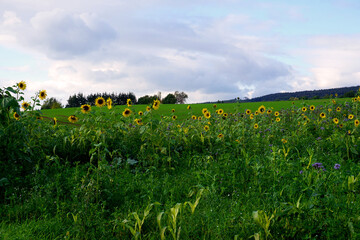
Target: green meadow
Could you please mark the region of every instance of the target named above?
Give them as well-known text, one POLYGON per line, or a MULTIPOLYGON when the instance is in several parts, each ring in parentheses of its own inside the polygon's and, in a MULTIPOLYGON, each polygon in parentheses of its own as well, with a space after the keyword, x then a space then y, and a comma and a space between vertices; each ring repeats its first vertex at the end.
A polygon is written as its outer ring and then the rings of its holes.
POLYGON ((352 99, 332 99, 322 100, 223 104, 202 104, 178 105, 160 104, 159 109, 146 111, 146 106, 136 105, 129 107, 132 112, 124 114, 125 106, 115 106, 111 109, 93 106, 84 114, 80 108, 36 111, 31 106, 41 105, 41 101, 35 95, 33 104, 23 106, 20 87, 1 89, 0 128, 0 239, 228 239, 360 239, 360 140, 359 119, 360 97, 352 99), (58 123, 40 117, 57 118, 58 123), (72 124, 67 120, 70 115, 75 115, 72 124))

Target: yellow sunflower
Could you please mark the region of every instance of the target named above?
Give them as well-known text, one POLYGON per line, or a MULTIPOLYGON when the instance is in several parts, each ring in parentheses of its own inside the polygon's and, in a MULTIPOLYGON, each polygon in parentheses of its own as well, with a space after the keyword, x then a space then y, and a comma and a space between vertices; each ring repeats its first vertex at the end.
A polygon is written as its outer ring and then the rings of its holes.
POLYGON ((224 118, 228 117, 228 114, 227 113, 223 113, 223 117, 226 117, 224 118))
POLYGON ((204 114, 209 110, 207 108, 203 108, 202 110, 202 114, 204 114))
POLYGON ((223 109, 218 109, 218 114, 221 115, 224 113, 223 109))
POLYGON ((58 119, 54 117, 53 120, 53 125, 56 126, 58 121, 56 120, 58 119))
POLYGON ((150 111, 151 109, 148 105, 146 108, 146 111, 150 111))
POLYGON ((348 117, 348 119, 352 120, 354 117, 354 115, 353 114, 349 114, 348 117))
POLYGON ((22 105, 22 109, 26 110, 27 109, 29 108, 30 104, 27 102, 23 102, 22 105))
POLYGON ((278 117, 280 114, 278 111, 275 111, 274 116, 278 117))
POLYGON ((160 106, 160 100, 154 100, 153 106, 152 106, 154 110, 158 110, 160 106))
POLYGON ((192 119, 195 120, 198 118, 194 115, 192 115, 192 119))
POLYGON ((354 122, 355 127, 358 127, 360 122, 357 118, 354 122))
POLYGON ((256 129, 258 129, 259 126, 256 122, 253 127, 256 129))
POLYGON ((84 113, 89 113, 91 110, 91 106, 89 104, 85 104, 81 106, 81 112, 84 113))
POLYGON ((250 119, 254 119, 254 114, 250 114, 250 119))
POLYGON ((339 127, 342 128, 343 126, 343 124, 339 124, 339 127))
POLYGON ((306 107, 302 107, 302 111, 305 112, 307 111, 307 108, 306 107))
POLYGON ((136 124, 140 126, 143 125, 142 119, 135 119, 134 122, 135 120, 136 124))
POLYGON ((217 137, 221 139, 222 138, 225 136, 221 133, 220 134, 219 133, 217 137))
POLYGON ((138 114, 139 116, 143 116, 143 112, 141 111, 139 111, 138 114))
POLYGON ((208 111, 204 113, 204 117, 208 119, 211 117, 211 113, 208 111))
POLYGON ((205 125, 204 128, 205 131, 207 131, 211 128, 207 125, 205 125))
POLYGON ((109 110, 112 109, 112 103, 113 103, 111 98, 108 98, 106 101, 107 107, 109 110))
POLYGON ((332 103, 335 104, 336 104, 336 102, 333 98, 332 103))
POLYGON ((276 118, 276 122, 280 122, 281 119, 278 117, 276 118))
POLYGON ((323 112, 321 112, 320 115, 321 118, 325 118, 326 116, 327 115, 323 112))
POLYGON ((257 110, 256 110, 254 113, 256 117, 259 113, 257 110))
POLYGON ((24 90, 26 89, 26 85, 25 81, 22 81, 17 84, 19 88, 19 89, 24 90))
POLYGON ((132 112, 129 108, 125 108, 125 109, 122 114, 124 117, 129 117, 130 116, 132 112))
POLYGON ((75 115, 72 115, 68 117, 69 122, 74 123, 75 123, 79 120, 78 119, 75 115))
POLYGON ((311 105, 310 108, 311 111, 314 111, 315 110, 315 106, 313 105, 311 105))
POLYGON ((172 117, 172 120, 176 120, 177 118, 176 114, 175 116, 174 114, 172 117))
POLYGON ((127 99, 127 105, 129 108, 132 104, 132 103, 131 99, 127 99))
POLYGON ((286 144, 287 142, 287 140, 283 138, 281 141, 282 141, 282 143, 286 144))
POLYGON ((339 120, 336 118, 334 118, 333 121, 336 125, 337 124, 339 123, 339 120))
POLYGON ((170 110, 174 113, 175 111, 175 109, 170 110))
POLYGON ((97 99, 96 97, 95 104, 96 106, 101 107, 105 106, 106 103, 104 98, 102 97, 98 97, 97 99))
POLYGON ((267 114, 271 114, 272 112, 272 110, 270 108, 268 111, 267 109, 267 114))
POLYGON ((202 117, 200 116, 196 119, 201 120, 202 120, 202 117))
POLYGON ((247 115, 250 115, 251 114, 251 110, 249 109, 247 109, 246 112, 247 115))
POLYGON ((265 113, 265 106, 261 105, 258 109, 257 111, 261 114, 265 113))
POLYGON ((40 91, 39 95, 39 99, 42 100, 44 100, 45 99, 47 95, 46 90, 41 90, 43 91, 40 91))
POLYGON ((218 106, 215 104, 214 103, 213 108, 216 108, 218 106))
POLYGON ((187 109, 190 110, 191 108, 190 104, 189 106, 188 104, 187 109))
POLYGON ((14 112, 13 117, 17 120, 21 119, 20 118, 20 115, 16 112, 14 112))

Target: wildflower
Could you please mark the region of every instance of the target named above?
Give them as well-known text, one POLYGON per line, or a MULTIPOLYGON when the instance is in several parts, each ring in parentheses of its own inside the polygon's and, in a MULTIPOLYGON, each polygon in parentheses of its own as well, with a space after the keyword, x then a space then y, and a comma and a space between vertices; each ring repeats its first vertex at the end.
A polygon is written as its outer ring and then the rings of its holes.
POLYGON ((205 114, 204 112, 204 117, 208 119, 211 117, 211 114, 208 110, 205 114))
POLYGON ((259 126, 256 122, 253 127, 256 129, 258 129, 259 126))
POLYGON ((258 109, 257 111, 261 114, 265 113, 265 106, 261 105, 258 109))
POLYGON ((354 115, 353 114, 349 114, 348 117, 348 119, 352 120, 354 117, 354 115))
POLYGON ((257 111, 256 110, 254 114, 257 115, 260 113, 257 111))
POLYGON ((192 119, 195 120, 198 118, 194 115, 192 115, 192 119))
POLYGON ((138 114, 139 116, 143 116, 143 112, 141 111, 139 111, 138 114))
POLYGON ((342 128, 343 126, 343 124, 339 124, 339 127, 342 128))
POLYGON ((172 120, 176 120, 177 116, 175 115, 173 115, 172 118, 172 120))
POLYGON ((321 111, 320 116, 321 118, 325 118, 326 116, 326 114, 322 112, 321 111))
POLYGON ((357 118, 354 122, 355 127, 358 127, 360 122, 357 118))
POLYGON ((56 126, 58 121, 56 120, 58 119, 54 117, 53 120, 53 125, 56 126))
POLYGON ((226 117, 224 118, 228 117, 228 114, 227 113, 223 113, 223 117, 226 117))
POLYGON ((247 109, 246 112, 247 115, 250 115, 251 114, 251 110, 249 109, 247 109))
POLYGON ((136 124, 140 126, 143 125, 142 119, 135 119, 134 122, 135 120, 136 124))
POLYGON ((250 114, 250 119, 254 119, 254 115, 252 114, 250 114))
POLYGON ((333 121, 336 125, 337 124, 339 123, 339 120, 336 118, 334 118, 333 121))
POLYGON ((22 109, 27 110, 25 109, 29 108, 30 104, 27 102, 23 102, 22 105, 22 109))
POLYGON ((98 97, 97 99, 96 97, 95 104, 95 105, 99 107, 103 107, 106 103, 104 98, 102 97, 98 97))
POLYGON ((154 110, 158 110, 160 105, 160 100, 154 100, 153 106, 152 106, 154 110))
POLYGON ((276 122, 280 122, 281 119, 278 117, 276 118, 276 122))
POLYGON ((14 112, 13 117, 17 120, 21 119, 20 118, 20 115, 16 112, 14 112))
POLYGON ((310 108, 311 111, 314 111, 315 110, 315 106, 313 105, 311 105, 310 108))
POLYGON ((219 133, 217 137, 221 139, 222 138, 225 136, 221 133, 220 134, 219 133))
POLYGON ((319 162, 312 164, 312 166, 316 169, 326 171, 326 170, 322 164, 323 163, 317 163, 319 162))
POLYGON ((26 83, 23 81, 22 81, 17 84, 18 86, 21 90, 25 90, 26 88, 26 83))
POLYGON ((203 108, 202 111, 202 112, 204 115, 207 111, 208 112, 207 108, 203 108))
POLYGON ((45 99, 47 95, 46 90, 42 90, 41 92, 40 90, 39 97, 42 101, 43 100, 45 99))
POLYGON ((81 106, 81 110, 82 108, 81 112, 85 113, 89 113, 91 110, 91 106, 89 104, 85 104, 81 106))
POLYGON ((125 108, 125 109, 122 114, 124 117, 129 117, 130 116, 132 111, 128 108, 125 108))
POLYGON ((207 125, 205 125, 204 128, 205 131, 208 131, 209 130, 209 126, 207 125))
POLYGON ((132 100, 131 99, 127 99, 127 105, 128 107, 132 106, 132 100))
POLYGON ((202 117, 200 116, 196 119, 201 120, 202 120, 202 117))
POLYGON ((109 97, 106 101, 107 107, 109 110, 112 109, 112 99, 110 98, 109 97))
POLYGON ((151 109, 148 105, 146 108, 146 111, 150 111, 151 109))
POLYGON ((272 112, 272 110, 270 108, 268 111, 267 109, 267 114, 271 114, 272 112))
POLYGON ((175 109, 172 109, 173 114, 175 111, 175 109))
POLYGON ((306 107, 302 107, 302 111, 305 112, 307 111, 307 108, 306 107))
POLYGON ((75 115, 70 115, 72 116, 69 116, 68 120, 70 121, 68 122, 75 123, 79 120, 78 119, 75 115))
POLYGON ((223 109, 218 109, 218 114, 221 115, 224 113, 223 109))
POLYGON ((277 110, 274 114, 277 118, 280 114, 277 110))
POLYGON ((339 108, 338 106, 336 109, 337 112, 340 112, 341 110, 340 106, 339 108))
POLYGON ((339 164, 335 164, 334 166, 334 170, 335 168, 336 170, 340 169, 341 165, 339 164))
POLYGON ((283 144, 286 144, 287 142, 287 140, 283 138, 282 140, 281 140, 283 144))
POLYGON ((298 173, 303 174, 303 170, 302 170, 298 173))

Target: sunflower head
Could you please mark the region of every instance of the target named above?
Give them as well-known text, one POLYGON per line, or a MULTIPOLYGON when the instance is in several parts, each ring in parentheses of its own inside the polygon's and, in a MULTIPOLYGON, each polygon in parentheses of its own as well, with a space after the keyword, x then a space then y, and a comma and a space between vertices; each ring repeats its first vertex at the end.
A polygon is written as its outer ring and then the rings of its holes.
POLYGON ((172 117, 172 120, 176 120, 177 118, 176 114, 175 116, 174 114, 172 117))
POLYGON ((29 108, 30 104, 27 102, 23 102, 22 105, 22 109, 25 110, 29 108))
POLYGON ((208 119, 211 117, 211 113, 208 111, 204 113, 204 117, 208 119))
POLYGON ((141 112, 140 110, 138 113, 139 116, 142 116, 143 114, 142 110, 141 112))
POLYGON ((205 125, 204 128, 205 131, 207 131, 211 128, 207 125, 205 125))
POLYGON ((209 110, 207 108, 203 108, 202 111, 203 115, 204 114, 209 110))
POLYGON ((198 118, 194 115, 192 115, 192 119, 195 120, 198 118))
POLYGON ((282 140, 281 140, 283 144, 286 144, 287 142, 287 140, 283 138, 282 140))
POLYGON ((337 112, 340 112, 341 110, 340 106, 339 108, 338 106, 336 109, 337 112))
POLYGON ((272 112, 272 110, 270 108, 268 111, 267 109, 267 114, 271 114, 272 112))
POLYGON ((44 100, 45 99, 47 95, 46 90, 41 90, 43 91, 40 91, 39 95, 39 99, 42 100, 44 100))
POLYGON ((277 110, 274 114, 277 118, 280 114, 277 110))
POLYGON ((191 108, 191 106, 189 104, 187 107, 187 110, 190 110, 191 108))
POLYGON ((19 88, 19 89, 24 90, 26 89, 26 85, 25 81, 22 81, 17 84, 19 88))
POLYGON ((352 120, 354 117, 354 115, 353 114, 349 114, 348 117, 348 119, 352 120))
POLYGON ((160 106, 160 100, 156 99, 158 100, 154 100, 153 105, 154 106, 152 106, 154 110, 158 110, 160 106))
POLYGON ((278 117, 276 118, 276 122, 280 122, 281 119, 278 117))
POLYGON ((334 118, 333 121, 336 125, 337 124, 339 123, 339 120, 336 118, 334 118))
POLYGON ((146 111, 150 111, 151 109, 148 105, 146 108, 146 111))
POLYGON ((332 103, 335 104, 336 104, 336 102, 333 98, 332 103))
POLYGON ((325 118, 326 116, 327 115, 323 112, 321 112, 320 115, 321 118, 325 118))
POLYGON ((135 120, 136 124, 140 126, 143 125, 142 119, 135 119, 134 122, 135 120))
POLYGON ((314 111, 315 110, 315 106, 313 105, 311 105, 309 109, 312 111, 314 111))
POLYGON ((307 111, 307 108, 306 107, 302 107, 302 111, 305 112, 307 111))
POLYGON ((265 106, 261 105, 258 109, 257 111, 261 114, 265 113, 265 106))
POLYGON ((69 122, 74 123, 76 123, 78 121, 78 117, 74 116, 76 115, 72 115, 68 117, 69 122))
POLYGON ((213 108, 216 108, 218 106, 215 104, 214 103, 213 108))
POLYGON ((20 118, 20 115, 16 112, 14 112, 13 117, 17 120, 21 119, 20 118))
POLYGON ((223 109, 218 109, 218 114, 221 115, 224 113, 223 109))
POLYGON ((89 113, 91 110, 91 106, 89 104, 85 104, 81 106, 81 112, 84 113, 89 113))
POLYGON ((175 111, 175 109, 170 110, 174 113, 175 111))
POLYGON ((249 109, 247 109, 246 112, 247 115, 250 115, 251 114, 251 110, 249 109))
POLYGON ((225 136, 221 133, 220 134, 219 133, 217 137, 221 139, 222 138, 225 136))
POLYGON ((112 109, 112 103, 113 103, 111 98, 108 98, 106 101, 107 107, 109 110, 112 109))
POLYGON ((132 104, 132 103, 131 99, 127 99, 127 105, 129 108, 132 104))
POLYGON ((253 127, 256 129, 258 129, 259 126, 256 122, 253 127))
POLYGON ((130 116, 132 112, 129 108, 125 108, 125 109, 122 114, 124 117, 129 117, 130 116))
POLYGON ((357 118, 354 122, 355 127, 358 127, 360 123, 360 122, 357 118))
POLYGON ((102 97, 98 97, 97 99, 96 97, 95 104, 96 106, 101 107, 105 106, 106 102, 104 98, 102 97))
POLYGON ((201 120, 202 120, 202 117, 200 116, 196 119, 201 120))
POLYGON ((228 117, 228 113, 223 113, 223 117, 226 118, 228 117))
POLYGON ((250 119, 254 119, 254 114, 250 114, 250 119))

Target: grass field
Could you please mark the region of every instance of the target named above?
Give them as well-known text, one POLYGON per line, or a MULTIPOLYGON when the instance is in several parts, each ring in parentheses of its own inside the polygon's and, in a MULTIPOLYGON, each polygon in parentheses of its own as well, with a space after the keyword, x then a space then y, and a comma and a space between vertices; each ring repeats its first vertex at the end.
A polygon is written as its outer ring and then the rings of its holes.
MULTIPOLYGON (((360 98, 350 99, 275 102, 228 104, 217 104, 216 109, 223 109, 228 116, 216 113, 212 104, 191 104, 191 110, 186 109, 188 105, 160 105, 159 110, 151 110, 141 117, 136 114, 122 115, 125 106, 116 106, 112 109, 93 107, 88 114, 80 113, 80 108, 43 110, 41 114, 50 118, 55 117, 67 124, 56 124, 52 121, 45 121, 39 117, 40 112, 29 109, 15 113, 18 108, 18 89, 0 105, 0 239, 200 239, 360 239, 360 98), (67 117, 74 114, 80 119, 74 124, 70 125, 67 117), (251 109, 253 114, 244 114, 246 109, 251 109), (211 114, 201 112, 206 107, 211 114)), ((131 107, 133 113, 144 111, 146 106, 136 105, 131 107)))

